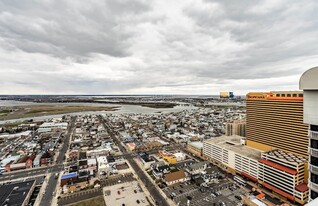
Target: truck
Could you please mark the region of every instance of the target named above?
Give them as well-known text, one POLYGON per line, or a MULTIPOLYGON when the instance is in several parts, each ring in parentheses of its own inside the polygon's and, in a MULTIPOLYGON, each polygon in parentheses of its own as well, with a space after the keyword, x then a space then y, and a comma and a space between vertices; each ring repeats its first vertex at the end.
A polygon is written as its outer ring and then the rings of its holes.
POLYGON ((55 173, 55 179, 58 179, 59 175, 59 173, 55 173))

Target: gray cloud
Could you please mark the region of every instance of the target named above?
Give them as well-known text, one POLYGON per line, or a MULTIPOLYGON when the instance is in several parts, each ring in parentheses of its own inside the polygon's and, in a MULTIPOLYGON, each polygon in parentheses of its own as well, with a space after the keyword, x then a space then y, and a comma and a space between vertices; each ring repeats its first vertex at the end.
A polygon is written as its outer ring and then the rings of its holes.
POLYGON ((176 1, 148 0, 92 1, 88 2, 65 0, 37 0, 31 1, 5 0, 0 2, 0 74, 2 78, 0 93, 86 93, 102 94, 115 93, 180 93, 211 94, 223 90, 234 90, 242 94, 251 90, 297 89, 299 75, 307 69, 317 64, 318 49, 317 45, 318 25, 318 4, 314 0, 305 2, 280 0, 254 1, 244 1, 184 0, 176 1))

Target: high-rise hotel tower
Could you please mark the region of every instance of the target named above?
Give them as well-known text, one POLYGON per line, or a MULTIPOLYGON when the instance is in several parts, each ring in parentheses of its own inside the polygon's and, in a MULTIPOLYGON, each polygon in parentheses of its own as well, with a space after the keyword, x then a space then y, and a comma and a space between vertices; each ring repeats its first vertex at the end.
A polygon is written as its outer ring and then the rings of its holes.
POLYGON ((247 113, 246 131, 247 145, 264 151, 268 151, 274 149, 279 149, 294 153, 299 155, 306 156, 308 155, 308 141, 307 134, 308 126, 303 123, 303 92, 291 92, 285 91, 283 92, 254 92, 248 93, 246 97, 247 113))
MULTIPOLYGON (((318 198, 318 66, 307 71, 301 76, 300 83, 300 87, 304 92, 304 123, 309 125, 308 129, 309 147, 309 178, 308 182, 309 188, 309 201, 318 198)), ((317 202, 311 205, 318 205, 318 200, 317 202)))

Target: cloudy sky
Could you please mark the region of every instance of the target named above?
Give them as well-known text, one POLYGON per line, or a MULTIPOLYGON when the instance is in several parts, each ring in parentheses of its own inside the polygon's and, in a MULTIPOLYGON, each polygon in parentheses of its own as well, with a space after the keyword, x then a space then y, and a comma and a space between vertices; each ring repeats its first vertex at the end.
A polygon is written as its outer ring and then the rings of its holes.
POLYGON ((206 0, 95 0, 85 1, 63 0, 0 0, 0 94, 217 94, 221 91, 231 90, 238 94, 244 94, 249 91, 288 90, 297 90, 300 75, 309 68, 318 65, 318 1, 280 0, 254 1, 250 0, 224 0, 220 1, 206 0))

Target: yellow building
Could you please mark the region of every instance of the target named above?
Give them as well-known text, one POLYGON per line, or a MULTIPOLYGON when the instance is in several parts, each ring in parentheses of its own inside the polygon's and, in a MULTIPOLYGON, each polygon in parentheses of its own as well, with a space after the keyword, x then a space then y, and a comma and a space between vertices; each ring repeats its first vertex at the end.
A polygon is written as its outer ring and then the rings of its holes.
POLYGON ((166 151, 159 150, 159 153, 161 156, 167 163, 172 164, 177 162, 177 157, 174 155, 166 151))
POLYGON ((232 92, 220 92, 220 98, 233 98, 234 97, 234 93, 232 92))
POLYGON ((269 93, 256 92, 248 93, 246 97, 247 114, 246 127, 247 145, 264 151, 275 149, 280 149, 307 157, 308 143, 307 133, 308 125, 303 123, 303 92, 296 92, 267 92, 269 93))

